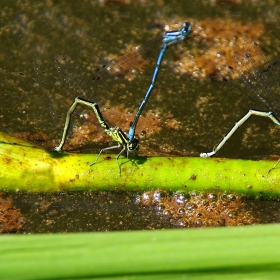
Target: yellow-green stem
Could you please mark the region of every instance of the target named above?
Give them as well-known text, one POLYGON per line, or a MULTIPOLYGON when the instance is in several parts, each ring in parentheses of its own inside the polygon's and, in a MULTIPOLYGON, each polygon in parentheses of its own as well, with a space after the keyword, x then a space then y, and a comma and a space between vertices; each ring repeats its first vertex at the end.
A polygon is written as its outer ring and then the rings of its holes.
POLYGON ((183 157, 134 157, 129 160, 125 158, 120 158, 121 169, 120 175, 116 161, 116 155, 102 155, 96 164, 92 165, 98 155, 92 154, 75 154, 50 152, 33 146, 21 140, 0 133, 0 191, 11 191, 15 190, 44 192, 48 191, 109 190, 147 190, 151 189, 184 190, 191 191, 215 190, 232 191, 255 197, 278 198, 280 193, 280 185, 279 181, 280 173, 279 167, 268 173, 269 169, 274 165, 275 161, 256 161, 213 158, 207 159, 183 157))

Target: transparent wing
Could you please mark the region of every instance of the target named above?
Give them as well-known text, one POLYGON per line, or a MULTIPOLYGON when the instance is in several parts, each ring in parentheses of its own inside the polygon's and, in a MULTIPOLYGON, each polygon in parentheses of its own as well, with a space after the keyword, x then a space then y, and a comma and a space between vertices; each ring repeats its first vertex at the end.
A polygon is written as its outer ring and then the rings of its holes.
POLYGON ((239 90, 243 96, 245 96, 251 100, 254 104, 255 108, 250 108, 263 111, 272 111, 278 116, 280 112, 279 83, 279 71, 280 61, 278 60, 272 63, 269 63, 256 43, 246 44, 243 51, 235 53, 235 68, 231 68, 232 76, 237 75, 237 79, 232 80, 233 86, 239 90))
MULTIPOLYGON (((0 81, 3 89, 0 99, 1 105, 0 112, 2 117, 2 121, 0 125, 2 129, 8 132, 27 132, 31 134, 44 133, 50 139, 59 139, 63 130, 66 113, 77 96, 92 102, 96 102, 101 109, 105 107, 104 118, 107 112, 111 120, 120 119, 118 116, 112 117, 107 109, 108 105, 122 105, 122 100, 127 100, 127 93, 124 89, 124 79, 129 82, 133 80, 143 69, 148 63, 146 59, 149 52, 154 44, 160 42, 163 37, 159 37, 150 43, 133 51, 129 51, 125 54, 108 62, 100 67, 96 67, 87 61, 83 61, 79 59, 74 60, 66 56, 56 56, 53 61, 35 60, 28 64, 19 65, 16 69, 20 69, 20 72, 7 73, 0 67, 1 75, 0 81)), ((85 111, 89 112, 90 108, 78 108, 74 115, 73 121, 79 126, 81 122, 86 119, 82 117, 85 111)), ((120 126, 123 129, 127 128, 120 126)))

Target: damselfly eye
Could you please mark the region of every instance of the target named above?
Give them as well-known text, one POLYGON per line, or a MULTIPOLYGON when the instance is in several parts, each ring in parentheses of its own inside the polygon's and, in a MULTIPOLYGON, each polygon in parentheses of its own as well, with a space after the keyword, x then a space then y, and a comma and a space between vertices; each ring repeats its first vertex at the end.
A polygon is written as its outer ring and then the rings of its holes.
POLYGON ((133 143, 130 143, 129 148, 128 146, 129 151, 136 151, 139 147, 139 140, 137 139, 135 139, 131 142, 133 143))

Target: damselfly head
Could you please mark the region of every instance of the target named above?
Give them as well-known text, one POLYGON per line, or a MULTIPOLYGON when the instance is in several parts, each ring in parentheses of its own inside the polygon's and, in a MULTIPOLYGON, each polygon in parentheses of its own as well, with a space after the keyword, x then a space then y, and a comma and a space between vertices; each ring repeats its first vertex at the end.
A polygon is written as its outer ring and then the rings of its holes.
POLYGON ((139 140, 135 138, 134 138, 131 143, 129 143, 128 147, 128 151, 130 152, 134 152, 139 149, 139 140))
POLYGON ((192 28, 190 22, 184 22, 183 24, 182 33, 184 37, 185 35, 185 37, 192 33, 192 28))
POLYGON ((178 30, 171 31, 167 31, 164 35, 163 42, 167 46, 181 42, 192 32, 192 28, 190 23, 188 22, 184 22, 182 28, 178 30))

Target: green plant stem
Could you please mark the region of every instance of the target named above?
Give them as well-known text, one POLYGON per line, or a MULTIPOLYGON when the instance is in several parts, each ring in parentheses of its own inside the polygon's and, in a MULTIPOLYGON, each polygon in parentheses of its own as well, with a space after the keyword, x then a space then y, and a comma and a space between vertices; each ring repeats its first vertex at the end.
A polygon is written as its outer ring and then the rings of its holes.
POLYGON ((222 228, 152 231, 117 232, 103 233, 67 234, 16 236, 0 236, 0 271, 1 279, 37 279, 171 279, 190 279, 233 279, 278 279, 280 268, 280 253, 278 249, 280 245, 280 225, 256 226, 222 228))
POLYGON ((5 191, 19 190, 24 191, 37 191, 41 192, 52 191, 107 190, 140 190, 159 189, 197 191, 210 190, 232 191, 245 194, 251 197, 261 197, 274 198, 279 197, 280 191, 280 185, 279 181, 280 171, 279 167, 268 173, 269 169, 274 165, 276 161, 263 161, 235 160, 214 158, 210 159, 179 157, 133 157, 129 160, 123 157, 120 159, 121 167, 121 175, 119 172, 115 157, 116 155, 102 155, 96 164, 92 165, 98 155, 92 154, 76 154, 49 152, 35 147, 23 141, 0 133, 0 190, 5 191))

